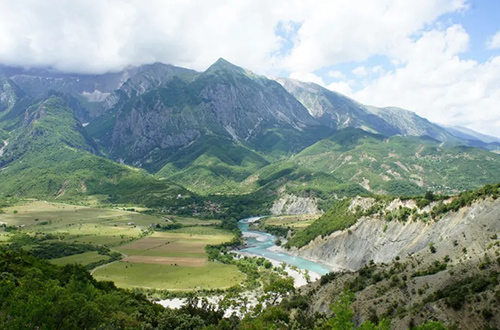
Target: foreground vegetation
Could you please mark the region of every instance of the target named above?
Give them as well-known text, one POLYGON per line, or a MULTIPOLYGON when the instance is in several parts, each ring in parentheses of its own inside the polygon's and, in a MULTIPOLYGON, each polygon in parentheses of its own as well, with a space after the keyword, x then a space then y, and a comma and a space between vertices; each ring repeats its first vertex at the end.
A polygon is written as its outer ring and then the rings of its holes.
MULTIPOLYGON (((302 305, 308 298, 297 295, 292 296, 278 304, 270 304, 273 299, 282 295, 289 284, 285 281, 276 281, 265 287, 267 308, 263 309, 261 304, 251 310, 241 319, 237 317, 224 318, 225 307, 203 303, 198 307, 199 299, 191 297, 186 305, 178 310, 166 309, 147 300, 144 296, 117 288, 110 282, 98 282, 82 267, 74 265, 60 267, 34 257, 20 250, 7 249, 4 247, 0 249, 0 269, 3 275, 0 279, 0 329, 10 330, 15 329, 65 330, 74 329, 136 329, 159 330, 189 329, 193 330, 210 329, 375 329, 390 329, 389 321, 382 321, 376 325, 369 321, 356 325, 352 320, 354 315, 351 309, 353 296, 349 294, 339 295, 332 306, 333 316, 317 315, 313 316, 301 314, 295 315, 291 312, 302 305)), ((415 329, 445 329, 440 323, 431 322, 415 329)))

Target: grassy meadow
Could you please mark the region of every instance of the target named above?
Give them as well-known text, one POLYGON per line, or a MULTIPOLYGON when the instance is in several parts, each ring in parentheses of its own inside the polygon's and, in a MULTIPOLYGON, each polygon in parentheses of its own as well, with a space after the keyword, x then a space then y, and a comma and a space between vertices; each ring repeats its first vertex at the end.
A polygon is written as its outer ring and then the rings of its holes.
MULTIPOLYGON (((206 245, 215 245, 229 241, 235 236, 230 232, 217 228, 218 220, 204 220, 166 215, 151 215, 120 209, 101 208, 31 200, 3 208, 0 217, 0 222, 4 222, 9 227, 19 227, 18 232, 34 235, 34 233, 51 234, 51 238, 38 244, 61 242, 71 244, 89 244, 93 246, 105 246, 123 255, 122 260, 98 266, 92 272, 96 279, 112 281, 119 287, 132 288, 146 288, 180 290, 209 289, 226 288, 241 283, 245 277, 235 266, 209 262, 205 249, 206 245), (179 223, 186 227, 165 231, 154 231, 150 228, 152 224, 168 224, 179 223)), ((95 251, 89 251, 49 260, 53 263, 59 265, 75 263, 86 266, 106 262, 110 258, 95 251)), ((14 234, 0 229, 0 244, 6 244, 14 234)), ((26 245, 24 249, 30 249, 34 246, 26 245)))
POLYGON ((69 264, 75 264, 85 265, 103 260, 109 259, 107 256, 101 255, 94 251, 87 252, 70 256, 63 257, 50 260, 52 263, 61 266, 69 264))
POLYGON ((263 219, 263 222, 265 225, 278 226, 286 228, 302 229, 307 227, 313 223, 317 219, 321 216, 319 215, 284 215, 282 216, 274 216, 263 219))

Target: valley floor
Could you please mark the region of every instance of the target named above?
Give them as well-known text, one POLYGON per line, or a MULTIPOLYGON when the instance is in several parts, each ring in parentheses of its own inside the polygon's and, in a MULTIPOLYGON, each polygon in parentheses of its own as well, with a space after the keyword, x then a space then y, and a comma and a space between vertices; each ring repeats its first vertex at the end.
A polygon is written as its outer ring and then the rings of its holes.
POLYGON ((100 208, 30 200, 3 209, 4 213, 0 213, 0 222, 4 222, 9 230, 0 230, 0 244, 6 244, 20 239, 24 240, 23 249, 32 249, 38 246, 60 242, 72 245, 88 245, 89 251, 49 259, 53 263, 59 265, 76 263, 95 269, 91 272, 97 280, 113 281, 118 287, 169 290, 226 289, 243 281, 246 277, 233 265, 226 265, 209 261, 205 249, 206 245, 215 245, 230 241, 235 237, 233 233, 214 227, 220 222, 215 220, 203 220, 171 216, 156 216, 139 213, 129 209, 120 209, 100 208), (186 227, 166 231, 152 231, 151 226, 168 224, 179 223, 186 227), (106 246, 113 252, 121 254, 122 260, 115 260, 97 251, 97 246, 106 246), (32 238, 27 239, 23 234, 32 238))

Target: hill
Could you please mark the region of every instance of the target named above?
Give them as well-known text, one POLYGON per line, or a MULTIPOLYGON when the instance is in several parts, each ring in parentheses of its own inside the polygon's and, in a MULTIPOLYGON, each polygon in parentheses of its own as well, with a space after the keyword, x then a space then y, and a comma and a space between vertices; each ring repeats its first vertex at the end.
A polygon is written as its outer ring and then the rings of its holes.
POLYGON ((177 195, 190 196, 189 192, 177 185, 167 181, 160 181, 154 178, 145 171, 116 163, 99 155, 97 148, 64 100, 56 96, 52 96, 47 99, 27 108, 17 127, 9 136, 9 143, 4 149, 0 161, 0 178, 2 182, 0 193, 5 195, 66 200, 84 200, 91 197, 105 203, 127 203, 150 204, 171 203, 177 200, 177 195))
POLYGON ((255 180, 246 183, 257 189, 270 188, 300 195, 312 195, 324 198, 333 194, 340 196, 352 196, 358 194, 387 194, 397 196, 412 196, 422 194, 428 190, 449 194, 476 187, 489 183, 493 183, 500 170, 500 159, 498 155, 482 149, 443 143, 427 138, 394 136, 388 137, 353 128, 347 128, 306 148, 289 159, 271 164, 254 173, 255 180))

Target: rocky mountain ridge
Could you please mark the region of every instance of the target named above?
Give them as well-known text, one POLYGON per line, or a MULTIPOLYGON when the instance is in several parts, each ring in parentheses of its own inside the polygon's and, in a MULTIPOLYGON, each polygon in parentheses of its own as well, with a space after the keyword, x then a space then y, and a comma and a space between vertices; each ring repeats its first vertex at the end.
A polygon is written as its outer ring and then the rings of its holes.
MULTIPOLYGON (((400 146, 406 143, 417 149, 427 141, 436 145, 436 152, 470 144, 470 140, 455 137, 444 129, 406 110, 391 108, 380 109, 363 105, 342 95, 313 84, 284 79, 270 80, 220 59, 202 73, 161 63, 126 69, 121 72, 98 75, 75 75, 44 70, 29 70, 0 67, 0 140, 10 142, 18 130, 22 128, 26 109, 53 96, 60 98, 73 111, 73 115, 85 135, 89 149, 116 162, 143 168, 161 179, 170 179, 199 193, 246 193, 262 189, 280 191, 302 197, 334 192, 342 195, 365 192, 395 193, 405 187, 414 194, 426 189, 455 191, 464 188, 458 173, 433 178, 430 171, 443 162, 430 154, 427 163, 415 162, 402 153, 400 146), (336 152, 344 153, 367 144, 367 139, 358 139, 356 131, 340 132, 357 127, 367 133, 381 133, 379 146, 372 145, 377 151, 388 141, 398 141, 389 147, 382 168, 367 174, 361 163, 380 157, 372 155, 356 160, 356 154, 339 158, 336 152), (338 140, 339 148, 327 141, 337 139, 338 134, 352 136, 338 140), (313 160, 326 157, 330 165, 313 160)), ((488 166, 481 174, 481 179, 464 187, 473 188, 485 183, 483 177, 494 177, 497 154, 482 153, 473 148, 459 151, 452 149, 451 166, 459 172, 469 173, 469 161, 488 166)), ((492 143, 475 141, 477 147, 492 149, 492 143)))

